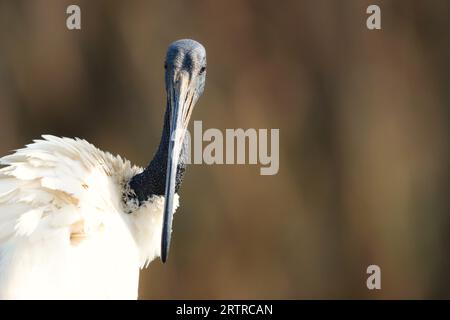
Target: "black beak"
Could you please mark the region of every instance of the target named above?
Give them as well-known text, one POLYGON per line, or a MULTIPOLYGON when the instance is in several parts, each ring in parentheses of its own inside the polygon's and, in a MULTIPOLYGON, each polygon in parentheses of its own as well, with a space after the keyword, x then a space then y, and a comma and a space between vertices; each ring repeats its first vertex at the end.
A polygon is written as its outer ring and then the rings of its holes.
POLYGON ((178 162, 180 155, 184 137, 192 110, 192 93, 189 89, 189 77, 188 73, 182 71, 177 75, 172 84, 172 88, 168 88, 170 108, 170 138, 169 142, 166 181, 165 190, 165 199, 162 234, 161 245, 161 259, 164 264, 167 259, 170 247, 173 218, 173 201, 175 190, 175 184, 178 162))

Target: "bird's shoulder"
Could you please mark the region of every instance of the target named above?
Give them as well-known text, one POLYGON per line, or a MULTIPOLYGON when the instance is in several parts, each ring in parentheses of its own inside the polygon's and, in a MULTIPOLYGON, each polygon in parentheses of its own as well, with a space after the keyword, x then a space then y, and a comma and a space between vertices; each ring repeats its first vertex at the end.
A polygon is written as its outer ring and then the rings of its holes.
POLYGON ((122 187, 131 177, 143 169, 131 165, 129 161, 100 150, 93 145, 82 139, 62 138, 49 135, 45 135, 40 139, 0 159, 0 193, 0 244, 13 235, 31 235, 41 224, 64 227, 70 226, 74 234, 87 228, 86 224, 99 225, 105 213, 121 211, 122 187))

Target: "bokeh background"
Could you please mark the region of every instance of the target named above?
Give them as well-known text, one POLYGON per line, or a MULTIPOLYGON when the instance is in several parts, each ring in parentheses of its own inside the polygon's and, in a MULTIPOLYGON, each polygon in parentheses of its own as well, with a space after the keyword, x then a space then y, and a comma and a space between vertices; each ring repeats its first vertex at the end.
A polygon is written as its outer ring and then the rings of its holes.
POLYGON ((159 142, 165 104, 163 59, 167 45, 178 38, 192 38, 204 43, 208 56, 207 90, 194 111, 193 120, 203 120, 203 128, 280 128, 280 170, 276 176, 260 176, 257 165, 191 165, 181 192, 182 207, 176 214, 170 260, 165 266, 156 260, 141 275, 140 298, 288 299, 345 298, 450 298, 450 184, 449 157, 450 3, 445 0, 420 1, 334 0, 252 1, 162 1, 0 0, 0 154, 4 155, 45 133, 82 137, 101 148, 124 156, 139 165, 146 165, 159 142), (82 9, 82 31, 66 30, 66 6, 77 3, 82 9), (379 4, 382 11, 382 31, 369 31, 366 27, 366 9, 369 4, 379 4), (382 273, 382 290, 376 292, 366 289, 366 267, 371 264, 380 265, 382 273))

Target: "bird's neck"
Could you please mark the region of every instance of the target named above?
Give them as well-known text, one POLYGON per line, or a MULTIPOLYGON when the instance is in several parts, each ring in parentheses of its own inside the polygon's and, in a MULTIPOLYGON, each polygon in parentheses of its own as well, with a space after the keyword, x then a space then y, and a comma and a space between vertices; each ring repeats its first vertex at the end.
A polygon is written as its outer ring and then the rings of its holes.
MULTIPOLYGON (((170 134, 170 109, 168 106, 165 113, 163 130, 159 146, 153 158, 143 172, 132 177, 130 181, 129 185, 140 204, 146 201, 154 195, 164 195, 165 193, 166 176, 167 168, 168 153, 170 134)), ((175 187, 175 192, 179 191, 186 167, 187 151, 188 149, 186 145, 188 140, 185 138, 182 148, 177 168, 175 187)))

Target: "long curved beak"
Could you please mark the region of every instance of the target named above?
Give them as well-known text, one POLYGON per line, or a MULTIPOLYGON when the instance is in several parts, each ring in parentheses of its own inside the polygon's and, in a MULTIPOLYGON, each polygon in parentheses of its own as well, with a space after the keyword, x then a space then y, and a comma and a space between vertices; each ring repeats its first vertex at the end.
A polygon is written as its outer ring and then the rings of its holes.
POLYGON ((167 259, 169 251, 171 239, 173 216, 173 199, 175 191, 175 186, 178 162, 190 116, 193 108, 193 90, 189 90, 189 73, 182 71, 176 75, 171 88, 168 88, 169 101, 170 105, 170 135, 168 153, 167 169, 165 191, 165 199, 162 234, 161 245, 161 259, 164 264, 167 259))

